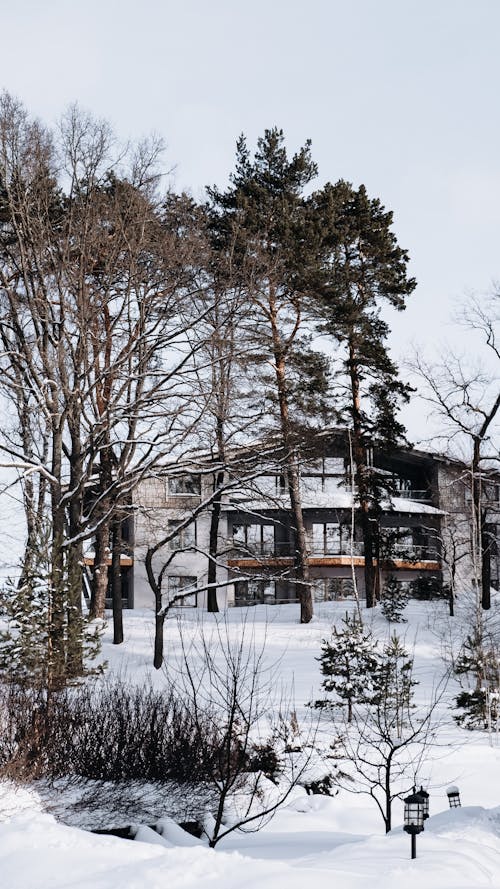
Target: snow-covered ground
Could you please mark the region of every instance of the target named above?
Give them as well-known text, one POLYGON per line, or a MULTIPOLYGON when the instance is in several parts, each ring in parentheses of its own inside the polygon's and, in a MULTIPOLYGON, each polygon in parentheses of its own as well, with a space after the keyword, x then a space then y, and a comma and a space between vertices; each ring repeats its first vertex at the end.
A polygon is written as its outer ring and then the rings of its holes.
MULTIPOLYGON (((410 838, 402 831, 403 804, 394 802, 394 829, 385 836, 383 823, 371 799, 342 791, 334 797, 309 796, 299 788, 268 825, 256 834, 232 833, 213 850, 178 830, 172 822, 164 821, 163 837, 144 828, 135 842, 91 834, 75 827, 61 824, 47 811, 47 800, 33 788, 0 787, 0 889, 166 889, 258 887, 262 889, 300 889, 309 884, 317 889, 366 889, 368 879, 387 889, 475 889, 500 886, 500 742, 485 732, 471 732, 455 727, 449 707, 458 687, 452 679, 439 706, 439 744, 427 754, 418 777, 429 790, 431 816, 417 842, 417 860, 410 860, 410 838), (449 810, 445 788, 451 783, 459 785, 463 808, 449 810)), ((321 685, 318 659, 321 642, 346 611, 345 603, 319 604, 313 622, 305 627, 298 624, 298 606, 260 607, 248 611, 247 623, 257 644, 265 640, 267 662, 277 664, 276 684, 292 687, 299 719, 308 712, 305 703, 319 696, 321 685)), ((418 705, 428 702, 446 667, 442 657, 455 637, 463 631, 463 614, 451 620, 443 603, 411 603, 407 610, 408 622, 396 628, 414 654, 418 705)), ((143 682, 148 675, 158 687, 167 680, 163 672, 152 670, 152 614, 126 613, 126 643, 113 648, 106 633, 102 654, 109 663, 108 671, 132 682, 143 682)), ((174 663, 179 651, 179 626, 173 619, 165 629, 165 654, 174 663)), ((181 617, 185 643, 200 635, 200 613, 186 610, 181 617)), ((227 633, 237 638, 245 612, 236 608, 227 614, 227 633)), ((388 637, 389 626, 377 609, 373 615, 373 630, 383 639, 388 637)), ((154 820, 172 814, 168 798, 154 820)), ((214 617, 203 615, 203 626, 209 630, 214 617)), ((493 620, 500 609, 495 602, 493 620)))

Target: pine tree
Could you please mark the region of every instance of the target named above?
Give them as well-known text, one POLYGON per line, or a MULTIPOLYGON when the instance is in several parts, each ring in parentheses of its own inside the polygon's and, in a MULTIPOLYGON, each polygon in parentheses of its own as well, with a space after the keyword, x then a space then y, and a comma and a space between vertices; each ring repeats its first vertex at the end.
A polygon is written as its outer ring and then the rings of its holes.
POLYGON ((316 233, 319 268, 316 272, 317 309, 322 330, 332 336, 344 349, 343 370, 346 382, 343 409, 351 424, 354 468, 364 546, 366 605, 371 608, 375 603, 377 587, 378 518, 381 510, 381 499, 387 491, 387 481, 374 470, 372 458, 374 447, 380 452, 389 451, 403 439, 404 429, 396 417, 399 404, 409 398, 410 388, 399 379, 398 370, 388 353, 387 340, 390 328, 380 315, 381 304, 386 302, 399 311, 405 309, 405 299, 416 286, 415 280, 407 276, 408 254, 399 247, 392 229, 392 213, 385 210, 379 200, 369 198, 363 185, 357 190, 341 179, 336 185, 329 184, 310 198, 309 207, 316 233))
POLYGON ((397 635, 393 634, 383 650, 374 681, 377 692, 375 699, 378 709, 383 711, 385 728, 397 738, 401 736, 404 727, 409 718, 409 712, 412 707, 413 689, 419 682, 413 678, 413 659, 409 656, 400 639, 397 635))
POLYGON ((409 597, 409 592, 396 578, 392 573, 387 578, 384 585, 381 603, 382 612, 387 620, 394 623, 401 622, 405 622, 405 618, 403 617, 403 613, 408 603, 409 597))
POLYGON ((408 791, 415 780, 415 773, 420 767, 423 755, 433 736, 431 718, 439 697, 433 696, 425 713, 417 711, 413 704, 414 687, 419 683, 412 677, 413 661, 397 636, 393 635, 378 655, 377 664, 372 677, 372 695, 367 703, 360 702, 353 706, 352 726, 338 737, 337 744, 340 755, 347 763, 347 778, 340 772, 340 783, 348 792, 365 793, 375 802, 384 822, 386 831, 390 832, 392 825, 392 802, 404 792, 408 791))
POLYGON ((329 692, 334 692, 340 701, 327 699, 314 702, 315 706, 321 709, 347 705, 347 721, 352 722, 353 706, 360 703, 370 703, 378 694, 379 657, 378 644, 370 630, 365 629, 357 616, 350 617, 347 612, 340 629, 334 626, 331 639, 322 641, 322 653, 319 659, 323 676, 322 687, 329 692))
POLYGON ((304 189, 317 173, 308 142, 289 160, 285 149, 283 132, 275 128, 267 131, 258 141, 255 157, 251 157, 243 135, 238 142, 235 173, 231 176, 231 186, 224 193, 215 188, 209 189, 215 239, 221 250, 230 251, 233 271, 248 298, 247 336, 254 344, 260 367, 271 367, 273 372, 263 379, 262 390, 268 393, 271 411, 281 440, 285 472, 294 522, 294 580, 301 605, 301 622, 309 622, 313 612, 307 541, 302 512, 299 478, 299 452, 305 429, 319 419, 325 422, 326 362, 303 337, 303 326, 307 316, 309 293, 306 287, 304 270, 312 261, 314 243, 309 215, 306 211, 304 189))

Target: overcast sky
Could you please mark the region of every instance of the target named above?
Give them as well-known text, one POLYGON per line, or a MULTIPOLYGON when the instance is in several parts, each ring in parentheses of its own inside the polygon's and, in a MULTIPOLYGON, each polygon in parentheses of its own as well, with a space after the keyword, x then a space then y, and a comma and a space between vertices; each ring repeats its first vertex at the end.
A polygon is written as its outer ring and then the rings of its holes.
POLYGON ((500 275, 500 120, 498 109, 500 78, 500 0, 245 0, 16 0, 0 0, 1 26, 0 84, 23 100, 29 109, 48 123, 54 123, 67 105, 75 100, 98 116, 108 117, 122 139, 141 137, 155 130, 167 143, 166 165, 174 168, 174 185, 201 195, 204 184, 228 182, 238 133, 246 132, 251 146, 266 127, 282 126, 291 151, 310 138, 320 173, 318 184, 344 178, 356 185, 362 183, 394 213, 394 228, 401 245, 409 250, 418 284, 404 315, 389 319, 394 331, 393 346, 396 356, 407 354, 411 339, 429 346, 456 336, 447 323, 454 306, 470 291, 486 292, 500 275))

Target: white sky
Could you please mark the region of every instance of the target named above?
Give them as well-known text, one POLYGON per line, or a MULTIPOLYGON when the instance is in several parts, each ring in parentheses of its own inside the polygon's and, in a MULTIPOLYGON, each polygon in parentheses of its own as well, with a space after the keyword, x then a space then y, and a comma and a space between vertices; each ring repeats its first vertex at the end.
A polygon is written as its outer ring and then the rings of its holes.
MULTIPOLYGON (((235 142, 240 131, 246 133, 252 146, 265 127, 282 126, 291 151, 311 137, 321 182, 343 178, 366 187, 394 212, 397 239, 412 255, 411 271, 419 283, 405 313, 391 319, 395 355, 405 356, 412 340, 429 345, 455 337, 447 322, 454 305, 470 290, 485 292, 500 275, 499 243, 500 195, 498 91, 500 84, 500 2, 494 0, 257 0, 177 0, 0 0, 1 43, 0 84, 23 100, 29 110, 53 124, 68 103, 76 101, 97 115, 108 118, 122 138, 137 138, 155 130, 167 141, 166 164, 174 168, 175 187, 191 189, 197 197, 206 183, 224 184, 233 166, 235 142)), ((419 430, 409 429, 415 441, 419 430)))

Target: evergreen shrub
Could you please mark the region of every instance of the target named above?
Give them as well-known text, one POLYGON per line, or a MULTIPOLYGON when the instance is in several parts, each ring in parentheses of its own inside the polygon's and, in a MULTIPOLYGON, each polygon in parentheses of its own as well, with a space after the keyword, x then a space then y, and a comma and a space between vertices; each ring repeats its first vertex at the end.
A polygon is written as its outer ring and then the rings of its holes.
POLYGON ((405 618, 403 617, 403 613, 408 603, 409 597, 409 590, 399 582, 392 573, 387 579, 383 589, 381 604, 381 609, 384 616, 389 622, 405 622, 405 618))

